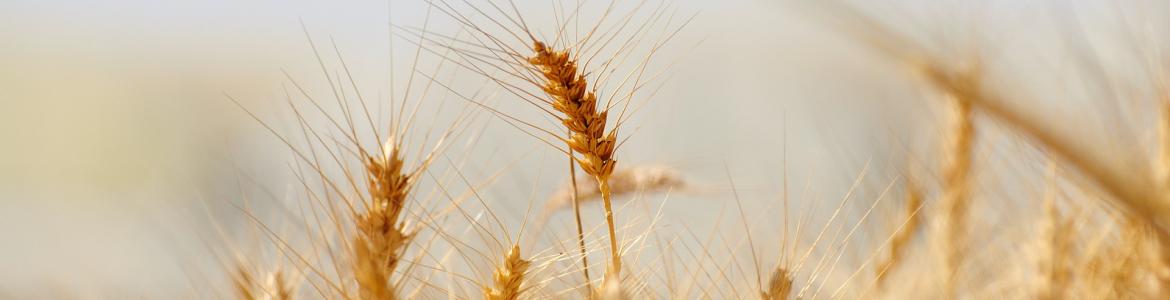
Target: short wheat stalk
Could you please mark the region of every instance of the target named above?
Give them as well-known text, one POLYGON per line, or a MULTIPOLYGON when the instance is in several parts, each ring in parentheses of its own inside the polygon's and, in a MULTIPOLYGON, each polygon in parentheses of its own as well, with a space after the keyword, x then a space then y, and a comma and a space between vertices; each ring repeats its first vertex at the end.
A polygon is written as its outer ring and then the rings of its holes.
POLYGON ((360 299, 375 299, 379 300, 398 299, 397 293, 390 284, 390 278, 401 258, 402 252, 414 234, 405 230, 405 224, 400 220, 410 188, 411 180, 403 170, 403 161, 396 145, 387 144, 385 151, 378 157, 372 156, 366 158, 365 167, 367 172, 369 199, 365 213, 355 216, 357 231, 353 244, 354 250, 353 272, 358 285, 360 299))
POLYGON ((612 158, 616 147, 616 130, 606 131, 607 112, 604 108, 599 110, 596 96, 590 89, 583 73, 579 73, 576 61, 568 51, 555 51, 537 40, 534 44, 535 55, 529 59, 529 63, 536 67, 545 78, 545 82, 542 88, 552 99, 553 108, 563 114, 562 122, 571 133, 571 138, 565 140, 573 153, 580 153, 581 157, 573 157, 584 171, 595 178, 603 199, 610 240, 612 265, 608 270, 619 274, 621 269, 620 249, 617 241, 609 183, 609 179, 617 162, 612 158))
POLYGON ((521 287, 524 281, 526 273, 531 264, 531 262, 521 258, 520 249, 519 245, 514 245, 507 254, 504 260, 503 265, 494 272, 494 286, 484 288, 484 299, 489 300, 513 300, 518 299, 523 291, 521 287))

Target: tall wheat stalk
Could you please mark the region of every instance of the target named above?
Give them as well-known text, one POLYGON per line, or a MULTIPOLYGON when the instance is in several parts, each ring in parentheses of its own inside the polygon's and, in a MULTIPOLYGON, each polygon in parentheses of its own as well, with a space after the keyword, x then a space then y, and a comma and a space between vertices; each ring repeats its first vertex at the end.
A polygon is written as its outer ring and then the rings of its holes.
POLYGON ((580 153, 582 157, 573 157, 582 170, 596 179, 598 188, 602 195, 611 249, 611 265, 607 272, 620 273, 621 267, 620 249, 616 236, 609 179, 617 162, 613 158, 616 142, 616 128, 607 132, 606 125, 608 111, 604 109, 599 110, 597 98, 589 87, 584 74, 579 72, 576 61, 568 51, 557 51, 548 47, 543 42, 535 41, 534 46, 535 55, 529 58, 529 63, 538 68, 545 79, 542 88, 553 100, 552 107, 563 114, 562 123, 569 129, 571 138, 565 140, 572 152, 580 153))
POLYGON ((573 151, 570 147, 568 158, 570 177, 570 195, 569 199, 572 205, 577 233, 578 248, 581 256, 582 272, 584 277, 587 290, 592 290, 592 282, 589 271, 588 254, 585 242, 585 235, 580 210, 580 193, 578 189, 576 169, 576 163, 573 156, 573 151))

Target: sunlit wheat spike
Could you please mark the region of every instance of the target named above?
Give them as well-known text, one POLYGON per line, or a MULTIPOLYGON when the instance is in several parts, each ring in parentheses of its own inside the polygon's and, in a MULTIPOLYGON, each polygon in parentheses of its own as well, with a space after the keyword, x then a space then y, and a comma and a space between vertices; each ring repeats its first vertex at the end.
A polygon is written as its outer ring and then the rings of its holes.
POLYGON ((365 212, 355 216, 356 227, 358 232, 354 239, 353 273, 362 299, 399 299, 397 294, 389 279, 402 258, 402 253, 414 234, 405 229, 406 225, 400 220, 411 185, 411 180, 403 169, 403 163, 397 144, 387 143, 382 155, 366 157, 365 167, 367 172, 369 200, 365 212))
POLYGON ((526 274, 531 264, 531 262, 521 257, 519 245, 513 245, 505 257, 502 265, 497 268, 493 274, 494 282, 492 286, 484 288, 484 299, 489 300, 512 300, 519 299, 523 291, 522 286, 524 282, 526 274))
POLYGON ((616 127, 606 132, 607 110, 598 108, 597 98, 589 88, 583 73, 579 73, 576 62, 567 51, 557 51, 549 48, 543 42, 535 41, 534 46, 535 55, 529 58, 529 62, 540 70, 546 80, 541 88, 553 99, 553 107, 563 114, 562 122, 571 133, 571 138, 565 141, 573 152, 579 153, 583 156, 575 159, 585 172, 595 178, 603 200, 610 241, 611 267, 607 269, 618 274, 621 270, 620 246, 617 240, 612 207, 612 193, 609 180, 617 163, 613 158, 616 145, 616 127))

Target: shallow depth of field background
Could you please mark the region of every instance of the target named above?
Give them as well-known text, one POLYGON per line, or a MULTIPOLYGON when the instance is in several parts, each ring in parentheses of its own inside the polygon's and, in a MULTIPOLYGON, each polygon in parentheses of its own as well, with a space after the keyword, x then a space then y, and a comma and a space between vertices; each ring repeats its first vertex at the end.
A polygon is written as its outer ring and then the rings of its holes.
MULTIPOLYGON (((311 88, 326 86, 301 27, 302 22, 328 59, 335 59, 328 41, 332 37, 368 98, 387 98, 388 19, 402 26, 422 26, 427 9, 423 1, 375 1, 117 1, 7 0, 0 4, 0 296, 51 295, 157 296, 189 293, 190 282, 220 275, 198 275, 216 262, 204 255, 209 247, 221 247, 211 228, 214 221, 231 229, 248 223, 229 205, 250 197, 262 211, 298 185, 290 172, 290 151, 223 96, 228 93, 285 133, 299 133, 283 103, 284 70, 311 88)), ((624 164, 666 164, 679 168, 702 192, 672 194, 664 208, 667 219, 688 219, 704 235, 722 209, 727 236, 742 237, 728 178, 732 178, 751 219, 777 211, 786 160, 794 206, 809 207, 811 219, 823 218, 866 164, 871 167, 857 206, 867 206, 911 156, 930 166, 937 135, 937 108, 905 74, 832 26, 807 5, 761 1, 672 1, 680 16, 698 15, 658 57, 657 70, 674 63, 664 87, 633 120, 623 133, 635 135, 617 158, 624 164)), ((1144 77, 1137 69, 1146 62, 1125 51, 1135 43, 1167 48, 1167 39, 1154 34, 1167 23, 1166 6, 1149 0, 1114 4, 1103 1, 1020 3, 1013 1, 903 1, 859 7, 918 40, 944 44, 959 42, 974 29, 978 48, 990 52, 1002 80, 1039 100, 1017 104, 1045 121, 1078 123, 1073 130, 1102 145, 1152 139, 1154 131, 1114 134, 1155 115, 1131 109, 1136 103, 1100 103, 1077 82, 1097 80, 1073 64, 1086 47, 1102 58, 1115 78, 1144 77)), ((488 200, 501 209, 523 210, 565 181, 562 156, 501 122, 491 122, 477 151, 452 153, 452 158, 471 158, 466 172, 481 180, 510 161, 520 161, 493 187, 488 200), (535 198, 530 196, 532 182, 539 183, 535 198)), ((753 233, 767 265, 772 263, 779 223, 759 222, 753 233)), ((396 38, 395 54, 398 81, 407 74, 415 46, 396 38)), ((434 10, 430 31, 450 33, 457 31, 446 16, 434 10)), ((453 83, 466 92, 484 82, 465 71, 453 83)), ((505 93, 492 101, 504 108, 528 109, 505 93)), ((989 173, 1012 173, 1005 161, 985 161, 989 173)), ((990 143, 991 152, 1017 151, 1020 145, 990 143)), ((549 7, 546 1, 518 1, 522 7, 549 7)), ((551 19, 529 14, 536 25, 551 26, 551 19)), ((1018 187, 1002 186, 984 196, 1010 192, 1018 187)), ((1116 149, 1121 157, 1146 149, 1116 149)), ((646 198, 657 208, 663 195, 646 198)))

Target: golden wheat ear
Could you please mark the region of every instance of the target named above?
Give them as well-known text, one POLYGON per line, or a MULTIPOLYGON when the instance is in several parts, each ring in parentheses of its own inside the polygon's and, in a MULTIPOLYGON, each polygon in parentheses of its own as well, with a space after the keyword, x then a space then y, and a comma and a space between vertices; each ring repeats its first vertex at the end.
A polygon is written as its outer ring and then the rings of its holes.
POLYGON ((597 97, 590 89, 584 75, 577 67, 577 62, 568 51, 559 51, 551 49, 542 42, 536 40, 533 45, 535 53, 528 61, 543 75, 545 81, 542 85, 543 90, 553 99, 552 105, 554 109, 563 114, 562 122, 572 134, 566 141, 573 153, 579 153, 583 156, 575 159, 576 163, 581 166, 584 172, 594 177, 603 200, 610 241, 612 267, 607 270, 621 273, 620 247, 617 241, 615 225, 613 220, 612 193, 609 181, 617 162, 613 157, 616 144, 616 129, 606 132, 607 110, 598 108, 597 97))
POLYGON ((519 245, 515 244, 508 252, 505 257, 501 266, 496 269, 493 276, 494 282, 492 286, 488 287, 484 287, 484 299, 491 300, 515 300, 520 298, 522 293, 526 274, 531 264, 531 262, 522 258, 519 245))

